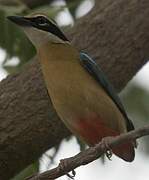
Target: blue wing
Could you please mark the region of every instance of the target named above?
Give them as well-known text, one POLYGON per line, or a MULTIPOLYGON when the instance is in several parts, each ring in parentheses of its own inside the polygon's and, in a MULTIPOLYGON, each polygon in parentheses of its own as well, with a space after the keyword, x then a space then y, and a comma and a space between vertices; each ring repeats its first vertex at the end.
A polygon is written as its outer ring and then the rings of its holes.
POLYGON ((95 61, 85 53, 81 52, 80 55, 80 60, 82 65, 96 80, 104 89, 106 92, 114 102, 117 106, 121 112, 124 116, 126 120, 127 130, 129 131, 134 129, 134 127, 132 123, 129 119, 121 102, 120 99, 117 94, 116 94, 114 89, 111 83, 110 83, 105 75, 95 61))

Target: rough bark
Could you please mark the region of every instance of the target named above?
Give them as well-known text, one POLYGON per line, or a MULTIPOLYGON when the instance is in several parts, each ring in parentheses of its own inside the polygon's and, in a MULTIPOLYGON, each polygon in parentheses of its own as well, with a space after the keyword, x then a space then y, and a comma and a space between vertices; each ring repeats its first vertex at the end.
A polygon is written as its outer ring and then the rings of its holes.
POLYGON ((20 0, 23 2, 30 8, 34 8, 44 5, 48 4, 46 5, 50 4, 50 2, 54 1, 52 0, 20 0))
POLYGON ((21 1, 27 6, 27 7, 33 9, 31 8, 35 8, 43 5, 48 5, 52 2, 54 1, 52 0, 43 0, 45 1, 41 0, 20 0, 20 1, 14 0, 0 0, 0 5, 14 6, 20 4, 21 1))
MULTIPOLYGON (((58 117, 54 110, 47 93, 45 85, 42 76, 39 63, 35 60, 26 65, 20 73, 8 76, 7 78, 0 83, 0 166, 0 178, 4 180, 8 179, 35 160, 46 150, 54 146, 62 139, 70 134, 58 117)), ((148 21, 149 13, 149 0, 144 0, 140 1, 136 0, 121 0, 117 1, 109 0, 97 0, 96 5, 90 13, 78 21, 68 34, 73 43, 79 50, 82 49, 88 52, 104 70, 118 91, 120 91, 126 84, 147 61, 149 54, 149 25, 148 21)))

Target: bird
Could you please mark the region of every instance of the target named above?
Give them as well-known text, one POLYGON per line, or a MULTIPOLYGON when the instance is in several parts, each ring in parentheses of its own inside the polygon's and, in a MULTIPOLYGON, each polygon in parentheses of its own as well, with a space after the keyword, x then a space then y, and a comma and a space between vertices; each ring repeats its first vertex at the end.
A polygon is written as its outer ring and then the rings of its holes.
MULTIPOLYGON (((55 21, 42 14, 37 14, 29 16, 8 16, 9 20, 18 25, 23 29, 27 36, 36 48, 37 54, 40 60, 42 70, 45 83, 54 108, 61 119, 69 130, 88 145, 93 146, 107 137, 113 137, 129 131, 134 130, 134 126, 132 122, 129 118, 119 97, 103 71, 96 62, 85 52, 77 50, 64 33, 58 26, 55 21)), ((112 152, 117 156, 127 162, 132 162, 135 157, 135 141, 130 141, 112 148, 112 152)))

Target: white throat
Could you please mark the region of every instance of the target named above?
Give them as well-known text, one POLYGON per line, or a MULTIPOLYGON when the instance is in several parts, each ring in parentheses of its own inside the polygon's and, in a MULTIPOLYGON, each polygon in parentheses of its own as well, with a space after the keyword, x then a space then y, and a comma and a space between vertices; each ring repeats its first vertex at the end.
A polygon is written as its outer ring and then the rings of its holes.
POLYGON ((36 47, 38 48, 43 44, 47 42, 56 43, 62 43, 60 44, 66 43, 66 42, 60 39, 60 38, 49 32, 44 31, 31 27, 26 27, 24 28, 23 28, 26 34, 30 40, 35 46, 36 47))

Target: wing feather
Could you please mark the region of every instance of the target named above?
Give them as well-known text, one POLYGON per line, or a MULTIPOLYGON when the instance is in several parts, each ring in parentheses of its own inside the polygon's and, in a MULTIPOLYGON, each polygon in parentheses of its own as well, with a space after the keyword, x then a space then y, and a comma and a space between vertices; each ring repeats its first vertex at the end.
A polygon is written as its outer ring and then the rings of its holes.
POLYGON ((123 106, 119 97, 116 93, 113 86, 112 85, 109 81, 106 76, 94 60, 85 53, 81 52, 80 55, 80 60, 82 65, 94 78, 104 89, 108 95, 114 102, 117 106, 125 118, 126 120, 127 130, 129 131, 134 129, 133 123, 131 121, 128 117, 123 106))

